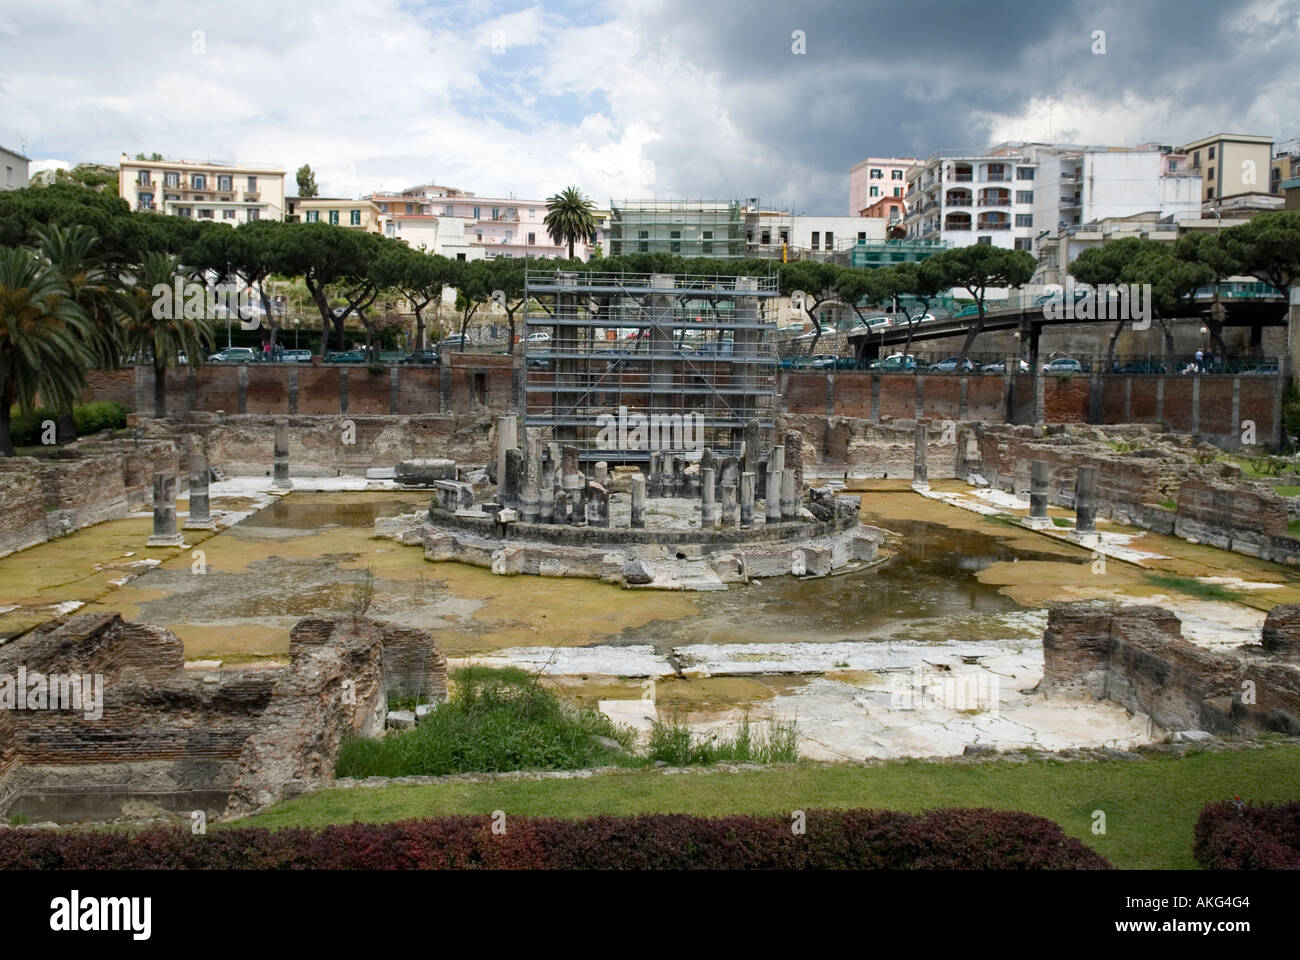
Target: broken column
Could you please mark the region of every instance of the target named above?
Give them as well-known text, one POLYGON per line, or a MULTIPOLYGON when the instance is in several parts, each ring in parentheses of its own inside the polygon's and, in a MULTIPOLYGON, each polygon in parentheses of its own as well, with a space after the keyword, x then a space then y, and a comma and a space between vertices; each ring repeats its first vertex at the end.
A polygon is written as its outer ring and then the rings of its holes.
POLYGON ((573 502, 577 502, 579 488, 585 481, 580 472, 579 463, 579 454, 577 446, 570 444, 565 444, 562 449, 562 457, 560 467, 560 485, 573 502))
POLYGON ((595 483, 599 484, 603 487, 607 487, 609 480, 609 473, 607 461, 599 461, 595 463, 593 473, 593 479, 595 483))
POLYGON ((913 486, 928 487, 928 465, 927 461, 928 445, 928 423, 923 420, 917 420, 915 430, 914 455, 914 469, 913 486))
POLYGON ((505 468, 499 487, 499 494, 497 498, 504 508, 516 511, 520 509, 522 477, 524 470, 523 453, 515 447, 505 450, 504 464, 505 468))
POLYGON ((1049 463, 1039 460, 1034 460, 1031 464, 1030 509, 1030 518, 1047 519, 1050 473, 1049 463))
POLYGON ((558 524, 566 524, 568 519, 569 498, 563 489, 558 489, 553 492, 552 506, 553 510, 551 522, 558 524))
POLYGON ((209 479, 209 470, 206 457, 202 451, 199 443, 192 437, 188 455, 189 491, 189 509, 184 529, 215 530, 215 525, 210 514, 209 479))
POLYGON ((740 522, 742 528, 752 527, 754 521, 755 483, 756 474, 752 472, 742 472, 740 479, 740 522))
POLYGON ((706 529, 712 529, 715 525, 718 518, 718 508, 715 497, 714 468, 708 467, 701 470, 701 528, 706 529))
POLYGON ((737 485, 733 482, 723 482, 722 487, 721 512, 721 520, 723 528, 730 529, 735 527, 737 516, 737 485))
POLYGON ((502 485, 506 467, 506 450, 518 448, 518 421, 516 416, 511 415, 497 417, 497 457, 496 480, 498 487, 502 485))
POLYGON ((790 521, 798 519, 799 500, 796 494, 795 473, 793 469, 787 468, 781 471, 780 517, 782 521, 790 521))
POLYGON ((175 502, 177 484, 175 476, 170 473, 160 472, 153 475, 153 532, 145 544, 150 547, 166 547, 181 546, 185 543, 177 530, 175 502))
POLYGON ((577 485, 570 491, 572 498, 572 506, 569 524, 579 526, 586 526, 587 522, 586 509, 586 489, 587 481, 585 476, 579 473, 577 477, 577 485))
POLYGON ((746 422, 743 433, 743 440, 744 448, 742 456, 741 472, 750 472, 757 473, 762 454, 761 447, 761 425, 759 419, 751 419, 746 422))
POLYGON ((784 435, 784 462, 785 468, 792 470, 794 474, 796 500, 801 499, 803 490, 804 478, 802 447, 802 432, 797 430, 789 430, 784 435))
POLYGON ((1094 467, 1079 467, 1076 472, 1075 493, 1076 531, 1080 533, 1095 533, 1096 505, 1096 473, 1094 467))
POLYGON ((781 510, 780 499, 781 495, 782 473, 784 468, 783 447, 775 444, 769 451, 767 462, 765 518, 768 523, 779 523, 781 519, 781 510))
POLYGON ((525 522, 537 522, 541 516, 541 443, 536 430, 525 430, 525 458, 519 510, 521 519, 525 522))
POLYGON ((592 524, 599 527, 610 527, 609 506, 609 492, 607 487, 594 481, 588 481, 585 488, 586 501, 591 505, 592 524))
POLYGON ((287 418, 277 418, 274 425, 274 446, 273 450, 274 464, 273 487, 281 489, 292 489, 293 484, 289 476, 289 423, 287 418))
POLYGON ((644 513, 645 509, 646 479, 643 474, 638 473, 631 476, 631 520, 630 524, 632 528, 644 528, 645 524, 644 513))

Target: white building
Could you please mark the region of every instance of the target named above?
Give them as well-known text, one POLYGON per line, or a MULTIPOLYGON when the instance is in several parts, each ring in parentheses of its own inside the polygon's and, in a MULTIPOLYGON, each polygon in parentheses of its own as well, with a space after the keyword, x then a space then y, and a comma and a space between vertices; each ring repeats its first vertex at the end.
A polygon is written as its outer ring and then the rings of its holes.
POLYGON ((935 153, 909 170, 907 232, 909 239, 927 241, 939 240, 955 248, 981 243, 1009 249, 1031 250, 1035 231, 1034 215, 1036 164, 1026 144, 1006 144, 984 151, 943 151, 935 153))
POLYGON ((844 217, 793 215, 786 211, 769 211, 745 208, 746 253, 750 256, 785 257, 790 260, 810 255, 824 257, 835 252, 843 252, 859 242, 876 242, 885 240, 887 223, 884 217, 844 217))
POLYGON ((21 154, 0 146, 0 190, 22 189, 29 185, 29 169, 30 159, 21 154))
POLYGON ((181 160, 139 160, 122 153, 119 166, 119 195, 136 210, 158 212, 201 220, 232 224, 267 218, 283 221, 285 214, 284 169, 281 165, 181 160))

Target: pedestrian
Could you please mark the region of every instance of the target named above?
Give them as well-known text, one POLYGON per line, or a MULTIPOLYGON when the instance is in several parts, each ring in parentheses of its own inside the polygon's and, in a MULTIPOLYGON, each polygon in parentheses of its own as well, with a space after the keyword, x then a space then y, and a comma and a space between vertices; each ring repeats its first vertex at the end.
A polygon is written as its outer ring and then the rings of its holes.
POLYGON ((1195 358, 1194 363, 1195 369, 1199 372, 1203 371, 1204 356, 1204 352, 1199 346, 1195 353, 1195 358))

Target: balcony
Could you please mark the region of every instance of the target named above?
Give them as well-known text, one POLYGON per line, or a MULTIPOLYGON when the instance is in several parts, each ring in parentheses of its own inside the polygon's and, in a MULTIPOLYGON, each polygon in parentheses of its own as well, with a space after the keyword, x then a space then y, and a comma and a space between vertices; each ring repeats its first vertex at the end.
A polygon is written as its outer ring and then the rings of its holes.
POLYGON ((973 195, 968 191, 949 191, 945 199, 946 206, 958 206, 967 207, 973 205, 973 195))
POLYGON ((985 182, 1012 182, 1012 177, 1007 174, 999 174, 989 173, 983 178, 985 182))
POLYGON ((157 206, 155 202, 138 201, 136 209, 141 211, 150 210, 148 211, 156 210, 157 206))
POLYGON ((243 192, 243 196, 244 200, 258 200, 260 197, 260 190, 255 188, 253 189, 245 189, 243 192))
POLYGON ((1011 206, 1011 201, 1009 195, 995 195, 984 195, 978 200, 978 205, 982 207, 999 206, 1011 206))
POLYGON ((973 174, 968 172, 966 173, 956 173, 950 178, 954 182, 973 182, 973 174))
POLYGON ((978 225, 977 229, 982 231, 987 230, 1009 230, 1012 224, 1008 221, 981 221, 978 225))
POLYGON ((134 182, 135 187, 139 190, 153 191, 158 185, 157 183, 151 180, 137 178, 134 182))

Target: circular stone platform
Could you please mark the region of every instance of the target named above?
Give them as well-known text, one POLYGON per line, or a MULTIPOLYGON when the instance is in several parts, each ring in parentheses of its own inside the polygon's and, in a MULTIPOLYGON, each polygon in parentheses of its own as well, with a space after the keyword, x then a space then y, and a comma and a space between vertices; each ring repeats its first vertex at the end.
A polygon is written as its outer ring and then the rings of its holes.
POLYGON ((753 526, 700 526, 700 501, 677 498, 646 498, 644 528, 630 527, 630 497, 616 493, 610 496, 609 525, 499 521, 480 504, 455 510, 444 509, 435 497, 426 516, 415 515, 376 521, 376 534, 423 546, 427 560, 463 562, 491 569, 494 573, 595 578, 632 588, 722 590, 729 583, 782 575, 821 576, 862 568, 875 562, 881 532, 860 522, 860 497, 842 494, 819 502, 828 519, 818 520, 805 508, 800 519, 768 524, 756 508, 753 526))

